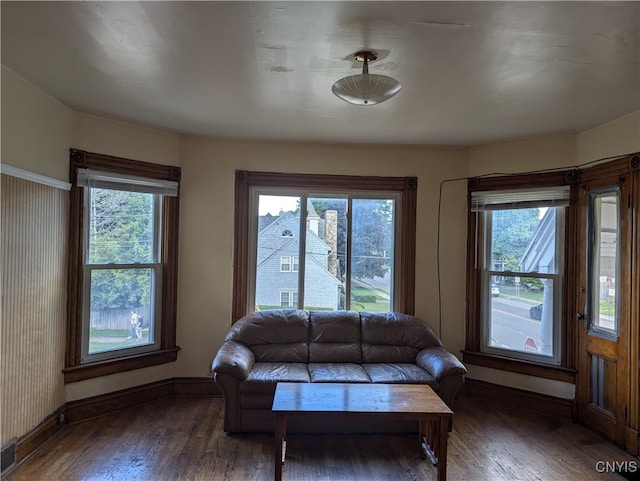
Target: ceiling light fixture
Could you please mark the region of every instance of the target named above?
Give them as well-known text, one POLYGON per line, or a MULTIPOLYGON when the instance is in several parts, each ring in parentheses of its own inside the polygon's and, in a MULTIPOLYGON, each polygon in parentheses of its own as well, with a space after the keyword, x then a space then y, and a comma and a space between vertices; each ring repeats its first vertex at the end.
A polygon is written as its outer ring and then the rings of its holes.
POLYGON ((355 60, 363 63, 363 70, 362 74, 349 76, 340 79, 333 84, 332 91, 339 98, 349 103, 356 105, 374 105, 385 101, 396 95, 400 91, 401 87, 400 83, 393 78, 385 75, 369 74, 367 62, 377 60, 377 55, 370 51, 360 51, 355 54, 355 60))

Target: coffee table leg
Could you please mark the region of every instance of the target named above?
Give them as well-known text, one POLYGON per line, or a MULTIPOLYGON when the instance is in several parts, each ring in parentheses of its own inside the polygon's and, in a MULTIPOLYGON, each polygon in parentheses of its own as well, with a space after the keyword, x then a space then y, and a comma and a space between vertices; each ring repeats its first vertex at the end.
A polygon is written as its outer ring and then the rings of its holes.
POLYGON ((420 439, 422 455, 422 459, 428 459, 434 467, 438 464, 439 419, 438 417, 434 419, 424 420, 420 420, 420 439))
POLYGON ((448 430, 449 422, 445 417, 438 417, 436 428, 437 429, 438 443, 438 450, 437 455, 438 461, 437 465, 438 475, 438 481, 446 481, 447 453, 448 430))
POLYGON ((275 435, 274 458, 275 472, 274 477, 275 481, 281 481, 282 475, 282 467, 284 463, 285 452, 284 451, 283 446, 286 441, 286 416, 278 414, 276 416, 275 435))

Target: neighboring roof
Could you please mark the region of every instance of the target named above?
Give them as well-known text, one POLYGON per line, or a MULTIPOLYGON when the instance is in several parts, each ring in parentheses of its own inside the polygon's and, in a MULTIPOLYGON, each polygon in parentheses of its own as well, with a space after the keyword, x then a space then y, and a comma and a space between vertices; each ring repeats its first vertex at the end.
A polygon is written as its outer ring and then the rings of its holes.
MULTIPOLYGON (((259 257, 258 262, 261 263, 282 250, 292 242, 298 242, 298 236, 290 237, 283 237, 282 233, 287 230, 291 230, 294 234, 299 226, 299 217, 290 212, 287 212, 275 217, 258 233, 259 243, 259 249, 270 249, 273 251, 267 256, 259 257)), ((326 256, 332 251, 327 243, 311 230, 307 227, 306 234, 308 253, 318 256, 326 256)))
POLYGON ((320 218, 320 217, 314 207, 313 204, 310 199, 308 199, 307 204, 307 219, 316 218, 320 218))
POLYGON ((520 261, 521 270, 527 272, 539 272, 541 266, 548 266, 554 262, 555 254, 555 235, 551 235, 555 231, 556 209, 548 208, 534 232, 533 236, 520 261))

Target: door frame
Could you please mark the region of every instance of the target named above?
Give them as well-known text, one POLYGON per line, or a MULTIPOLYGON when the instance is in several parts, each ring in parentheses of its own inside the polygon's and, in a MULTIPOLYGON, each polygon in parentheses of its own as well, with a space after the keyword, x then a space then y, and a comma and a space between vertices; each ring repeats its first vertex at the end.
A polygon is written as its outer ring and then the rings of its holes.
POLYGON ((640 346, 640 272, 640 246, 640 229, 638 217, 640 210, 640 158, 636 155, 598 165, 581 171, 579 187, 578 240, 575 295, 576 348, 576 364, 578 371, 576 378, 576 407, 578 420, 635 455, 640 454, 638 441, 640 409, 639 404, 640 375, 639 368, 640 346), (620 187, 620 248, 620 280, 616 279, 616 288, 620 294, 619 316, 620 328, 617 346, 611 342, 607 347, 612 349, 616 346, 616 352, 610 351, 611 359, 616 358, 615 412, 613 416, 591 404, 591 364, 588 352, 590 339, 582 320, 577 318, 579 312, 583 314, 587 300, 587 279, 588 233, 586 225, 589 202, 589 190, 610 187, 620 187), (638 373, 637 379, 632 373, 638 373))

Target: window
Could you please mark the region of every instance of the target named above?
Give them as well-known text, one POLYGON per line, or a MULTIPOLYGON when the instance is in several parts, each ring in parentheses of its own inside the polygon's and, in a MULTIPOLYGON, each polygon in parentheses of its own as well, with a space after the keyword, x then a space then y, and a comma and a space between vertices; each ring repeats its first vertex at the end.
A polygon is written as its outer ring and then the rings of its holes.
POLYGON ((618 188, 591 192, 589 198, 589 251, 590 294, 587 310, 590 321, 590 328, 600 336, 614 338, 619 336, 619 296, 616 289, 616 281, 619 277, 620 267, 619 237, 620 225, 620 192, 618 188))
POLYGON ((107 188, 91 187, 93 180, 90 170, 80 170, 86 175, 85 196, 85 230, 88 234, 85 242, 84 287, 83 318, 89 321, 82 324, 82 363, 109 358, 124 352, 143 352, 157 348, 159 328, 157 321, 160 317, 156 300, 160 299, 161 269, 159 246, 160 233, 161 196, 157 194, 124 191, 117 187, 107 188))
POLYGON ((68 382, 176 360, 175 338, 177 209, 180 169, 71 150, 72 170, 70 268, 70 333, 64 381, 68 382))
POLYGON ((286 291, 280 293, 280 306, 290 306, 290 292, 286 291))
POLYGON ((342 309, 414 312, 415 208, 416 179, 262 173, 236 172, 236 268, 234 280, 234 320, 251 311, 280 307, 335 310, 342 309), (239 239, 248 239, 248 243, 241 243, 239 239))
POLYGON ((251 199, 257 206, 257 230, 252 229, 250 238, 257 246, 256 271, 251 273, 256 309, 266 309, 276 304, 281 289, 299 290, 302 294, 297 305, 292 303, 280 304, 296 308, 332 310, 347 309, 388 312, 392 310, 393 300, 394 269, 400 249, 395 244, 395 220, 399 194, 384 192, 348 194, 349 193, 311 194, 300 192, 295 195, 283 195, 276 189, 255 188, 251 190, 251 199), (284 227, 299 234, 284 240, 276 234, 284 227), (280 274, 272 266, 273 256, 284 252, 289 255, 280 255, 280 274), (303 259, 304 272, 299 272, 299 258, 303 259), (279 275, 295 271, 297 276, 279 275), (300 205, 307 205, 306 209, 300 209, 300 205))
POLYGON ((291 272, 292 268, 291 261, 291 256, 281 256, 280 265, 280 271, 283 272, 291 272))
POLYGON ((298 256, 280 256, 280 272, 298 272, 299 267, 298 256))
MULTIPOLYGON (((566 335, 564 298, 566 282, 566 240, 568 209, 571 191, 569 185, 560 185, 556 177, 537 180, 534 176, 531 187, 522 188, 522 180, 510 178, 472 180, 470 184, 470 224, 468 270, 468 323, 465 356, 467 362, 501 368, 513 361, 511 370, 534 373, 530 365, 561 367, 566 357, 566 335), (490 359, 500 359, 499 365, 490 359)), ((537 370, 536 375, 557 376, 537 370)), ((565 379, 564 374, 560 374, 557 379, 565 379)))
POLYGON ((491 294, 483 296, 483 337, 482 350, 540 362, 559 363, 560 314, 562 277, 564 207, 545 206, 529 208, 497 208, 484 213, 484 233, 487 238, 482 283, 491 294))
POLYGON ((293 291, 281 291, 280 294, 280 307, 290 307, 294 306, 294 309, 297 304, 298 300, 297 292, 293 291))

